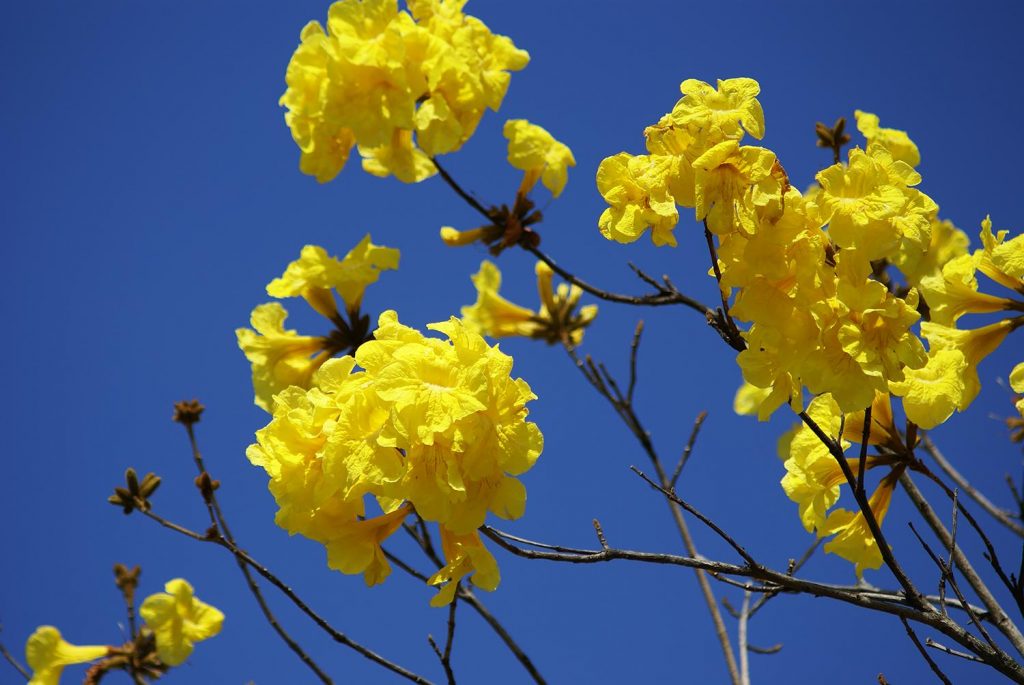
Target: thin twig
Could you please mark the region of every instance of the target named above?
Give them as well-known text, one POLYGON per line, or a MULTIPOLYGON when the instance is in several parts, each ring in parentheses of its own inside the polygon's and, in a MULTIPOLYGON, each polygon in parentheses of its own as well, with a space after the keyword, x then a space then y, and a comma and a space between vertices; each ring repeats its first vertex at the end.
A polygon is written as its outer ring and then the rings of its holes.
MULTIPOLYGON (((953 547, 951 535, 906 471, 900 478, 900 482, 911 501, 947 550, 952 550, 954 563, 991 615, 993 624, 1009 639, 1018 653, 1024 654, 1024 638, 1019 629, 1011 620, 961 550, 953 547)), ((960 511, 964 513, 963 505, 959 505, 960 511)))
POLYGON ((899 583, 904 589, 909 599, 923 608, 927 607, 927 603, 893 555, 875 516, 865 492, 857 489, 857 479, 850 467, 841 447, 832 437, 827 435, 804 410, 798 413, 802 420, 828 449, 837 462, 853 492, 863 516, 875 540, 884 561, 899 583))
MULTIPOLYGON (((2 642, 0 642, 0 653, 10 664, 14 668, 23 676, 26 681, 31 680, 32 676, 28 669, 19 662, 8 650, 2 642)), ((2 626, 0 626, 0 632, 2 632, 2 626)))
POLYGON ((438 658, 445 673, 448 685, 456 685, 456 681, 451 664, 451 655, 455 630, 456 608, 458 603, 458 599, 456 596, 449 605, 449 611, 447 625, 447 635, 444 650, 441 650, 431 635, 428 635, 428 642, 438 658))
POLYGON ((905 618, 899 617, 908 635, 920 654, 926 661, 930 668, 944 685, 953 685, 949 679, 927 652, 913 629, 905 618))
POLYGON ((748 623, 750 612, 751 591, 745 591, 738 621, 738 633, 737 648, 739 653, 741 680, 742 685, 750 685, 748 638, 747 639, 748 623))
MULTIPOLYGON (((880 599, 867 592, 853 592, 846 589, 806 580, 761 566, 756 568, 694 557, 611 548, 606 550, 582 550, 578 553, 555 552, 544 549, 523 549, 511 543, 507 534, 485 525, 481 530, 486 536, 510 553, 524 558, 576 564, 594 564, 623 560, 704 570, 710 573, 750 578, 781 588, 786 592, 825 597, 878 612, 899 616, 932 627, 976 654, 986 663, 1015 682, 1024 683, 1024 667, 1002 650, 994 648, 973 635, 949 618, 929 607, 923 608, 901 596, 891 599, 880 599)), ((540 547, 545 543, 531 543, 540 547)))
POLYGON ((970 661, 984 663, 983 660, 973 655, 967 653, 952 649, 935 641, 930 638, 926 638, 926 645, 932 648, 950 655, 955 656, 970 661))
POLYGON ((139 508, 141 513, 164 527, 197 541, 210 543, 223 547, 245 563, 282 592, 299 610, 310 618, 335 641, 352 649, 366 658, 407 679, 420 685, 432 685, 429 680, 404 668, 369 649, 336 629, 307 604, 287 585, 268 569, 221 535, 212 537, 201 534, 170 521, 149 510, 139 508))
POLYGON ((749 566, 756 567, 760 565, 744 547, 709 518, 687 502, 681 499, 676 493, 657 484, 641 471, 634 466, 630 466, 631 470, 652 487, 660 492, 672 502, 680 506, 703 523, 714 532, 739 554, 749 566))
POLYGON ((703 423, 706 419, 708 414, 706 410, 702 410, 696 417, 690 436, 669 481, 669 487, 674 490, 682 471, 691 456, 696 440, 703 423))
POLYGON ((1015 520, 1010 512, 995 505, 979 490, 970 484, 962 474, 954 467, 933 442, 928 434, 922 434, 921 442, 925 450, 948 477, 964 492, 988 513, 1000 523, 1018 535, 1024 538, 1024 526, 1019 521, 1015 520))

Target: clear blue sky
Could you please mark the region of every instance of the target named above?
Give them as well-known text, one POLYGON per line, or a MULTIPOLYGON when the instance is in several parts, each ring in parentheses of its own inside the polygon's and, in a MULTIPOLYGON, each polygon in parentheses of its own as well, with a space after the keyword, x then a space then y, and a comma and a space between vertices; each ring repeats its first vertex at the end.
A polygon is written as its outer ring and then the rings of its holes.
MULTIPOLYGON (((169 683, 306 683, 312 677, 263 622, 231 559, 219 549, 179 538, 104 503, 127 464, 165 477, 154 503, 169 518, 203 529, 204 516, 183 431, 169 420, 174 399, 199 397, 209 408, 197 430, 210 469, 223 483, 222 504, 238 538, 345 632, 414 669, 441 677, 425 635, 443 633, 445 612, 427 607, 432 591, 397 573, 379 589, 327 569, 322 547, 276 529, 265 474, 245 461, 244 450, 267 416, 252 404, 248 369, 232 333, 266 297, 262 287, 310 242, 342 254, 369 230, 376 241, 402 249, 402 268, 369 290, 365 305, 371 312, 393 307, 414 326, 446 318, 474 297, 469 277, 485 254, 480 249, 445 250, 436 237, 440 224, 471 227, 478 219, 435 178, 414 187, 367 176, 354 164, 327 186, 302 175, 277 99, 284 88, 284 69, 305 22, 326 17, 328 2, 193 2, 7 3, 0 29, 3 287, 0 371, 6 383, 0 414, 7 467, 0 478, 0 615, 5 643, 17 652, 36 625, 52 622, 76 643, 119 642, 122 612, 109 567, 116 562, 143 565, 143 595, 182 575, 228 616, 223 633, 165 680, 169 683)), ((602 156, 642 149, 642 128, 673 106, 682 79, 752 76, 761 82, 767 136, 798 187, 806 185, 830 155, 814 146, 813 125, 863 108, 910 132, 922 150, 923 189, 941 205, 941 213, 976 237, 979 220, 991 212, 997 227, 1020 227, 1021 4, 1012 1, 871 3, 476 2, 467 9, 532 53, 532 64, 516 75, 501 113, 489 113, 467 148, 447 161, 453 173, 488 201, 509 200, 519 176, 505 165, 501 126, 506 118, 529 118, 571 146, 578 161, 563 196, 545 211, 544 246, 557 260, 610 289, 640 291, 624 262, 632 260, 708 302, 715 296, 698 227, 684 217, 678 250, 618 246, 602 239, 595 225, 603 204, 592 179, 602 156)), ((636 317, 649 323, 641 360, 639 408, 661 451, 677 455, 699 410, 711 413, 680 490, 766 561, 782 568, 810 542, 782 491, 774 444, 790 417, 764 425, 731 415, 730 402, 740 376, 729 351, 689 309, 645 311, 603 304, 585 347, 621 373, 636 317)), ((579 568, 518 560, 498 551, 503 587, 484 598, 552 683, 643 681, 725 682, 725 670, 691 571, 624 565, 579 568)), ((590 519, 601 518, 612 544, 637 549, 679 551, 665 505, 627 469, 645 460, 620 423, 556 348, 519 340, 502 344, 540 398, 531 411, 547 437, 545 453, 524 480, 530 495, 526 518, 504 527, 527 537, 587 546, 594 544, 590 519)), ((753 644, 785 644, 779 655, 751 657, 754 682, 869 683, 880 672, 899 685, 931 678, 897 621, 811 598, 778 598, 750 624, 753 644)), ((981 367, 984 391, 969 412, 935 437, 967 475, 1007 504, 1002 474, 1020 471, 1020 457, 997 418, 1013 410, 997 381, 1024 355, 1013 338, 981 367)), ((524 672, 479 619, 464 611, 453 657, 460 682, 524 683, 524 672)), ((387 673, 333 643, 271 591, 280 618, 339 682, 395 683, 387 673)), ((895 547, 927 588, 937 579, 908 533, 910 507, 899 492, 885 526, 895 547)), ((523 253, 502 256, 509 296, 533 307, 532 263, 523 253)), ((812 578, 852 583, 850 564, 819 556, 805 570, 812 578)), ((997 682, 986 668, 936 655, 955 681, 997 682)), ((698 547, 709 556, 731 557, 706 531, 697 529, 698 547)), ((867 580, 891 588, 892 577, 880 570, 867 580)), ((0 682, 16 682, 15 674, 0 663, 0 682)), ((308 331, 316 318, 295 314, 308 331)))

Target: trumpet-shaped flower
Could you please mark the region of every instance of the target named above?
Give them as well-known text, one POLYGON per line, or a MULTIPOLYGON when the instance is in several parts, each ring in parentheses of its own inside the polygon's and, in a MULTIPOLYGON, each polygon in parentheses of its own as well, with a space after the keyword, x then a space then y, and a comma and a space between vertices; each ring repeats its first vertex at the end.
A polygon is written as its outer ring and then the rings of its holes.
POLYGON ((920 163, 920 155, 917 146, 909 137, 905 131, 881 127, 879 117, 872 113, 856 110, 855 117, 858 130, 867 139, 869 148, 876 145, 886 148, 894 159, 915 167, 920 163))
POLYGON ((978 364, 1001 344, 1008 334, 1024 323, 1021 319, 1006 319, 980 328, 969 330, 961 330, 930 322, 921 323, 922 335, 928 340, 931 352, 942 350, 958 350, 963 356, 966 363, 961 375, 965 390, 956 408, 961 412, 966 410, 980 392, 981 385, 978 373, 978 364))
POLYGON ((252 366, 252 377, 255 394, 255 403, 266 411, 271 411, 274 396, 289 386, 309 387, 313 374, 330 355, 325 351, 329 344, 327 338, 299 335, 293 330, 286 330, 283 325, 288 313, 277 301, 257 306, 251 314, 252 329, 240 328, 236 330, 238 344, 252 366))
POLYGON ((463 535, 455 535, 442 527, 441 532, 442 547, 447 563, 428 580, 429 585, 442 585, 441 589, 430 602, 431 606, 440 607, 451 603, 462 579, 469 575, 473 585, 489 591, 495 590, 500 581, 500 573, 496 561, 490 552, 482 543, 476 531, 463 535))
POLYGON ((567 184, 568 168, 576 165, 575 159, 569 147, 558 141, 544 129, 523 119, 515 119, 506 121, 503 132, 508 141, 508 161, 515 168, 526 172, 518 192, 525 196, 539 179, 556 199, 567 184))
POLYGON ((977 260, 972 255, 962 255, 946 263, 942 268, 940 274, 925 276, 920 283, 921 290, 929 307, 930 317, 933 322, 953 327, 960 317, 969 313, 990 313, 1009 309, 1012 305, 1011 300, 979 292, 976 276, 977 260))
POLYGON ((589 305, 576 309, 583 291, 577 285, 559 284, 556 290, 553 286, 553 271, 546 263, 538 261, 535 268, 540 304, 539 310, 535 312, 510 302, 500 295, 501 273, 493 263, 485 260, 481 265, 480 271, 471 278, 478 291, 477 303, 462 308, 463 319, 468 326, 482 334, 495 338, 519 336, 545 340, 549 343, 567 342, 575 346, 581 343, 585 328, 593 321, 597 313, 597 305, 589 305))
POLYGON ((320 246, 308 245, 303 248, 299 259, 290 263, 282 276, 273 280, 267 285, 267 294, 280 298, 302 296, 317 311, 330 320, 338 314, 330 289, 336 289, 350 310, 358 309, 367 286, 377 281, 382 271, 398 269, 400 254, 397 249, 376 245, 371 242, 371 237, 369 233, 341 260, 331 256, 320 246))
POLYGON ((64 668, 69 665, 86 663, 106 656, 109 650, 107 646, 76 646, 65 641, 58 629, 52 626, 40 626, 27 640, 25 650, 26 660, 33 673, 28 685, 57 685, 64 668))
POLYGON ((673 118, 682 124, 695 129, 705 130, 710 134, 737 140, 743 137, 743 129, 756 139, 761 139, 764 134, 764 113, 756 97, 761 90, 757 81, 749 78, 718 79, 716 88, 705 82, 694 79, 687 79, 681 83, 680 90, 684 96, 673 109, 673 118))
POLYGON ((977 253, 979 259, 978 268, 995 281, 1024 295, 1024 233, 1006 241, 1008 231, 1003 230, 993 235, 991 218, 987 216, 982 223, 981 239, 983 244, 983 249, 977 253))
POLYGON ((920 427, 926 429, 931 429, 946 421, 961 403, 966 388, 964 379, 967 369, 967 361, 962 351, 958 349, 945 349, 937 348, 929 357, 927 363, 921 368, 907 371, 905 381, 890 383, 892 394, 903 397, 903 406, 908 418, 920 427))
POLYGON ((602 160, 597 172, 597 188, 609 206, 599 218, 599 227, 604 238, 622 243, 630 243, 638 240, 649 227, 654 244, 675 246, 677 242, 672 232, 678 220, 678 214, 673 197, 668 187, 669 177, 674 167, 672 158, 660 156, 633 156, 626 153, 620 153, 602 160))
MULTIPOLYGON (((718 235, 725 235, 739 230, 751 236, 757 229, 754 211, 753 193, 757 185, 772 178, 772 172, 776 165, 776 156, 764 147, 740 146, 735 140, 727 140, 713 147, 693 162, 695 173, 695 211, 698 220, 706 219, 709 230, 718 235)), ((774 194, 781 198, 784 188, 776 183, 774 194)))
MULTIPOLYGON (((826 552, 833 553, 855 564, 855 571, 858 578, 862 577, 864 569, 877 569, 882 565, 883 557, 873 534, 862 511, 855 512, 844 509, 837 509, 829 514, 823 531, 824 535, 836 535, 824 548, 826 552)), ((877 523, 881 526, 889 508, 897 480, 895 472, 882 480, 870 498, 869 507, 877 523)))
POLYGON ((165 593, 157 593, 146 598, 139 609, 140 615, 156 637, 157 653, 162 662, 170 666, 180 665, 191 655, 195 643, 213 637, 219 633, 223 625, 224 615, 217 609, 195 598, 192 586, 185 580, 179 578, 166 582, 165 593))

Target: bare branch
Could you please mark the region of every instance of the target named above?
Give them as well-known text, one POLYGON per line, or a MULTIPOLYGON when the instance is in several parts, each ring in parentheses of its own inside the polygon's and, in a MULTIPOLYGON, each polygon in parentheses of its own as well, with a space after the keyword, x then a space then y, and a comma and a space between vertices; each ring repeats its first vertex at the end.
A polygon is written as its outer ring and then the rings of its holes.
POLYGON ((674 489, 677 483, 683 469, 691 456, 698 434, 708 414, 706 410, 702 410, 696 417, 690 436, 669 481, 669 488, 674 489))
POLYGON ((926 432, 921 439, 925 450, 932 458, 944 473, 964 492, 988 513, 1000 523, 1018 535, 1024 538, 1024 527, 1010 512, 995 505, 980 491, 969 483, 963 475, 954 467, 933 442, 926 432))
POLYGON ((926 661, 930 668, 944 685, 953 685, 948 677, 943 673, 939 667, 927 652, 925 648, 920 641, 913 629, 905 618, 899 617, 908 635, 920 654, 926 661))

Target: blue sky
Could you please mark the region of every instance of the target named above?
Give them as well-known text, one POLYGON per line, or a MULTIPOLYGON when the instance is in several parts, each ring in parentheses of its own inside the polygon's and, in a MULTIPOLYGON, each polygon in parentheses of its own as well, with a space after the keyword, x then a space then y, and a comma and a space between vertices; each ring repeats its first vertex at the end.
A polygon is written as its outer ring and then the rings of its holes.
MULTIPOLYGON (((402 268, 368 290, 366 310, 393 308, 413 326, 446 318, 475 297, 469 279, 485 255, 481 249, 446 250, 436 238, 439 225, 474 226, 478 219, 435 178, 414 187, 370 177, 353 164, 327 186, 302 175, 277 99, 284 88, 284 69, 305 22, 326 17, 328 3, 8 3, 0 29, 4 262, 0 370, 7 383, 0 413, 8 465, 0 482, 0 525, 5 551, 0 570, 0 639, 17 652, 36 625, 54 623, 74 643, 119 642, 123 617, 110 569, 115 562, 143 565, 142 595, 181 575, 228 615, 223 633, 165 680, 169 683, 304 683, 312 677, 263 622, 230 557, 122 514, 104 501, 127 465, 164 476, 155 504, 164 515, 196 528, 205 528, 184 432, 169 420, 173 400, 198 396, 208 407, 198 435, 230 522, 241 543, 352 637, 435 679, 442 677, 425 637, 444 633, 445 613, 426 606, 433 591, 396 573, 382 588, 327 570, 322 547, 276 529, 265 476, 243 454, 267 416, 252 404, 248 369, 232 333, 266 297, 263 288, 309 242, 343 254, 365 233, 402 251, 402 268)), ((673 106, 681 79, 758 78, 768 129, 763 143, 777 152, 798 188, 831 160, 814 142, 813 124, 864 109, 878 113, 884 125, 907 129, 922 150, 922 187, 973 239, 986 212, 999 228, 1024 225, 1018 185, 1022 5, 1010 2, 879 3, 474 2, 467 9, 532 53, 531 66, 515 76, 501 112, 490 113, 465 149, 445 161, 453 174, 490 203, 510 200, 519 176, 506 165, 501 127, 506 118, 529 118, 571 146, 578 162, 563 196, 545 208, 544 248, 561 263, 611 290, 639 292, 626 261, 672 276, 681 289, 708 302, 715 295, 698 226, 684 217, 676 250, 608 244, 596 230, 603 204, 592 179, 602 157, 642 149, 642 128, 673 106)), ((731 415, 730 403, 740 376, 729 351, 689 309, 643 310, 603 304, 585 349, 624 373, 629 337, 638 316, 648 323, 640 364, 639 410, 664 455, 677 455, 699 410, 710 414, 679 491, 767 562, 782 567, 811 542, 781 490, 774 442, 792 420, 781 414, 767 426, 731 415)), ((498 552, 504 584, 484 599, 552 683, 668 679, 723 683, 725 670, 691 571, 620 564, 581 568, 521 560, 498 552)), ((627 469, 645 459, 626 431, 556 348, 515 339, 502 345, 538 396, 531 413, 546 435, 545 453, 524 480, 530 496, 526 517, 503 527, 525 537, 591 547, 591 518, 600 518, 612 544, 635 549, 679 551, 665 504, 627 469)), ((777 656, 751 656, 754 682, 870 683, 880 671, 893 683, 919 682, 931 677, 896 621, 820 600, 780 597, 750 624, 753 644, 785 644, 777 656)), ((1003 474, 1020 472, 1020 457, 998 418, 1012 411, 1004 379, 1024 348, 1013 337, 981 366, 982 396, 934 438, 970 479, 1008 505, 1003 474)), ((453 661, 461 682, 524 683, 519 666, 480 620, 462 611, 453 661)), ((271 592, 283 623, 339 682, 394 682, 390 675, 338 646, 271 592)), ((926 587, 938 579, 906 529, 911 507, 898 492, 885 527, 897 552, 926 587)), ((509 298, 534 306, 532 260, 514 251, 501 257, 509 298)), ((822 555, 805 567, 808 578, 852 583, 851 565, 822 555)), ((936 655, 955 681, 998 682, 986 668, 936 655)), ((695 525, 699 550, 729 560, 728 549, 695 525)), ((295 306, 294 324, 315 333, 318 321, 295 306)), ((884 588, 896 583, 881 570, 867 579, 884 588)), ((1012 559, 1013 541, 996 532, 1012 559)), ((0 682, 16 681, 0 663, 0 682)))

